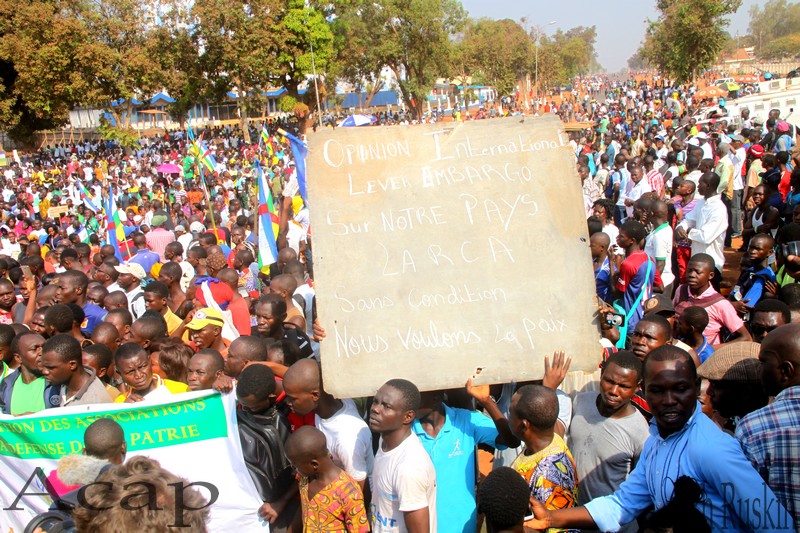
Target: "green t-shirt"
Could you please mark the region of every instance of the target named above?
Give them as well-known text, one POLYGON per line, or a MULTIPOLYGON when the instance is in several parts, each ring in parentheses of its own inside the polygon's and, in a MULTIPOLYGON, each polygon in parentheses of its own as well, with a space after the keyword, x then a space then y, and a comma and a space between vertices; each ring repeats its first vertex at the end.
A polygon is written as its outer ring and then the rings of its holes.
POLYGON ((46 382, 45 377, 40 377, 36 379, 29 384, 25 384, 21 375, 14 384, 12 392, 10 411, 12 415, 18 415, 31 412, 39 412, 45 410, 44 393, 46 382))
POLYGON ((183 165, 184 174, 186 178, 192 178, 194 175, 194 158, 190 156, 186 156, 182 161, 183 165))

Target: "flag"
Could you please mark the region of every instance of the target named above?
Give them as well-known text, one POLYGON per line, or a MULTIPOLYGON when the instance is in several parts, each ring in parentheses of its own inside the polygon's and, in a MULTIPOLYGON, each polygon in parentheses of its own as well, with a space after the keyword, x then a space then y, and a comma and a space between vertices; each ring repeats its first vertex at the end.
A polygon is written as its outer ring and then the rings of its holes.
POLYGON ((192 141, 192 147, 190 151, 199 163, 203 165, 210 172, 214 172, 216 169, 216 161, 213 154, 213 150, 209 149, 203 141, 201 132, 200 136, 192 141))
POLYGON ((191 144, 189 150, 198 162, 207 168, 210 172, 214 172, 216 169, 216 161, 212 150, 208 149, 202 138, 203 134, 196 138, 195 137, 191 126, 188 126, 187 135, 191 144))
POLYGON ((124 260, 119 246, 120 239, 124 241, 125 236, 113 194, 109 191, 104 207, 106 214, 106 242, 114 247, 115 255, 120 261, 124 260))
POLYGON ((296 178, 298 183, 300 194, 304 201, 307 203, 306 177, 306 158, 308 154, 308 148, 305 143, 293 135, 280 129, 279 131, 282 135, 289 140, 293 152, 296 171, 296 178))
POLYGON ((0 167, 4 167, 8 165, 8 163, 6 155, 4 151, 0 151, 0 167))
POLYGON ((258 225, 258 264, 259 270, 265 266, 269 266, 277 260, 278 251, 276 241, 280 227, 278 215, 276 211, 270 186, 265 174, 257 158, 255 161, 256 172, 258 177, 258 225))
POLYGON ((80 193, 80 197, 84 204, 95 213, 99 213, 100 209, 96 207, 90 197, 89 193, 80 180, 76 180, 77 185, 80 193))
POLYGON ((259 145, 263 144, 265 148, 267 155, 271 157, 274 155, 274 149, 272 139, 266 127, 266 124, 264 124, 261 131, 260 136, 259 145))

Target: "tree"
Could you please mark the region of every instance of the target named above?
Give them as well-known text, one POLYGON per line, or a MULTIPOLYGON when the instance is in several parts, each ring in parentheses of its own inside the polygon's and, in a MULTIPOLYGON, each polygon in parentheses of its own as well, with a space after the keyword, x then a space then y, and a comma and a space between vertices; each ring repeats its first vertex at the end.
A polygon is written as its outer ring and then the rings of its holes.
POLYGON ((770 46, 775 41, 797 33, 800 26, 800 3, 795 2, 791 3, 786 0, 769 0, 760 7, 756 5, 751 7, 749 13, 750 17, 749 32, 754 41, 757 55, 766 59, 771 59, 776 56, 770 56, 767 50, 782 50, 783 46, 770 46))
POLYGON ((800 56, 800 33, 795 33, 772 40, 767 44, 761 48, 760 56, 765 59, 773 59, 794 58, 800 56))
POLYGON ((195 0, 192 12, 197 20, 195 35, 196 42, 203 51, 201 61, 207 76, 207 90, 213 101, 221 102, 229 91, 236 90, 239 120, 246 142, 250 142, 248 116, 262 109, 266 92, 270 87, 270 82, 277 65, 272 48, 272 34, 282 3, 277 0, 195 0))
POLYGON ((552 38, 566 70, 566 77, 570 78, 588 73, 591 67, 596 65, 596 52, 594 47, 596 40, 596 26, 587 27, 579 26, 570 29, 565 32, 558 30, 552 38))
POLYGON ((189 111, 197 104, 207 102, 209 88, 192 28, 195 22, 189 10, 179 2, 174 2, 160 18, 160 24, 154 28, 149 46, 152 59, 157 62, 161 72, 163 88, 175 101, 167 106, 170 115, 184 127, 189 111))
POLYGON ((646 69, 650 66, 646 59, 642 55, 641 50, 637 50, 627 61, 628 67, 631 70, 637 71, 646 69))
POLYGON ((641 49, 642 56, 663 74, 675 79, 679 83, 688 82, 714 63, 725 45, 727 35, 725 31, 729 21, 726 16, 735 12, 741 4, 741 0, 658 0, 657 6, 661 13, 657 22, 650 21, 645 41, 641 49))
POLYGON ((457 61, 463 68, 457 74, 462 77, 466 74, 481 78, 488 84, 493 86, 499 94, 504 95, 512 93, 519 78, 530 72, 530 58, 533 52, 531 39, 522 26, 509 19, 499 20, 481 19, 468 22, 459 45, 459 53, 464 55, 457 61))
POLYGON ((61 4, 57 2, 39 1, 14 2, 9 0, 1 0, 0 5, 0 79, 2 83, 0 94, 0 126, 13 138, 24 141, 30 139, 34 131, 58 126, 66 122, 71 109, 82 100, 83 93, 89 83, 76 74, 80 66, 78 62, 88 37, 81 19, 65 15, 75 8, 74 3, 61 4))
POLYGON ((161 73, 156 63, 151 60, 149 49, 149 32, 153 19, 147 0, 67 0, 62 2, 37 0, 15 3, 4 0, 0 5, 0 58, 13 65, 14 76, 5 77, 12 85, 6 84, 5 105, 1 106, 5 114, 1 119, 6 127, 20 126, 22 117, 32 115, 42 122, 55 124, 66 119, 71 108, 77 104, 107 109, 115 117, 117 127, 129 127, 133 107, 132 99, 143 94, 147 96, 160 87, 161 73), (115 101, 121 104, 115 107, 109 105, 115 101), (123 121, 123 111, 128 111, 123 121))
POLYGON ((464 10, 458 0, 355 0, 337 5, 337 12, 348 18, 358 17, 362 19, 365 30, 352 48, 346 44, 342 54, 349 54, 351 50, 370 50, 369 62, 352 70, 356 72, 371 63, 376 66, 370 76, 377 76, 384 66, 390 68, 396 78, 403 101, 414 117, 419 118, 422 114, 424 100, 432 88, 437 77, 448 71, 454 47, 450 37, 460 30, 465 20, 464 10))
MULTIPOLYGON (((381 73, 384 66, 383 56, 377 52, 379 42, 361 9, 362 2, 356 0, 353 2, 341 1, 336 4, 335 17, 332 17, 331 28, 334 35, 334 56, 328 70, 327 80, 335 84, 338 79, 351 84, 357 93, 367 92, 366 99, 362 105, 368 107, 375 95, 386 86, 381 73)), ((370 9, 365 11, 371 14, 375 11, 370 9)), ((328 93, 335 93, 334 89, 328 93)))
POLYGON ((81 103, 105 109, 114 117, 117 128, 129 129, 136 98, 148 98, 162 87, 163 73, 152 56, 152 43, 150 30, 154 27, 155 17, 147 0, 104 0, 100 2, 85 0, 77 3, 72 10, 62 10, 62 16, 58 22, 78 20, 81 25, 83 41, 76 57, 76 68, 72 75, 83 80, 75 89, 81 103), (109 106, 113 102, 117 102, 118 106, 109 106))
MULTIPOLYGON (((236 90, 240 125, 249 143, 248 117, 264 108, 266 91, 274 87, 283 87, 296 99, 305 98, 307 105, 316 101, 313 82, 308 84, 309 90, 303 98, 299 94, 301 86, 313 70, 310 49, 313 44, 315 65, 318 72, 324 71, 332 54, 333 36, 321 11, 304 7, 302 0, 196 0, 193 11, 198 21, 196 36, 198 44, 204 51, 202 58, 204 69, 212 85, 211 92, 218 101, 229 91, 236 90)), ((307 114, 300 123, 301 132, 305 129, 307 114)))
POLYGON ((300 133, 305 133, 311 114, 317 107, 317 89, 320 93, 319 98, 321 103, 326 97, 324 77, 319 76, 326 71, 333 56, 333 34, 323 12, 318 9, 307 8, 301 0, 290 0, 272 28, 271 50, 276 59, 275 84, 286 88, 289 95, 300 101, 293 111, 299 123, 300 133), (306 93, 301 96, 299 87, 304 84, 308 87, 306 93), (315 72, 317 76, 316 85, 313 77, 315 72))

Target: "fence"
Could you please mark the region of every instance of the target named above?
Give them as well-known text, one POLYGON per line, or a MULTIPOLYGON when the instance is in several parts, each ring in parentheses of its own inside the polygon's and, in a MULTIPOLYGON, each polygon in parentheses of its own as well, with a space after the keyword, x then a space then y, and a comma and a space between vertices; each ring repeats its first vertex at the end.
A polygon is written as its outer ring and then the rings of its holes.
POLYGON ((785 60, 777 62, 739 62, 717 65, 715 69, 721 71, 726 71, 730 74, 762 74, 766 72, 778 76, 784 76, 790 71, 800 66, 800 61, 794 59, 790 60, 785 60))
POLYGON ((6 132, 0 132, 0 145, 6 150, 35 151, 47 146, 53 146, 59 144, 73 144, 86 141, 96 141, 101 139, 101 135, 94 129, 69 129, 50 131, 41 131, 34 133, 32 140, 26 143, 22 143, 14 140, 9 137, 6 132))

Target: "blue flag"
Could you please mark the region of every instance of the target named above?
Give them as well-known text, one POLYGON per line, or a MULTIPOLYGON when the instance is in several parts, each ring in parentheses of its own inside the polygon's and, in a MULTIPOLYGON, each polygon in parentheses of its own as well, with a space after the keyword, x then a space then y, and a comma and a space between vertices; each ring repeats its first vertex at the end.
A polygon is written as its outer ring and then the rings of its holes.
POLYGON ((306 158, 308 154, 308 147, 305 143, 293 135, 284 131, 280 131, 280 133, 290 141, 295 163, 297 178, 300 194, 306 204, 308 203, 307 199, 306 178, 306 158))

